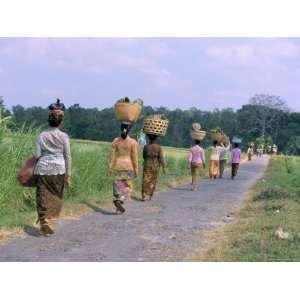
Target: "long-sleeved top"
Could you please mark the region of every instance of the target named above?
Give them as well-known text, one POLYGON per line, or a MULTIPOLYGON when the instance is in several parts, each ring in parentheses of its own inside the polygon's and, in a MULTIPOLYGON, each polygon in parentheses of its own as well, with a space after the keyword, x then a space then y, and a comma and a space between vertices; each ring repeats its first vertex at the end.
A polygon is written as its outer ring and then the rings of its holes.
POLYGON ((230 143, 229 145, 225 147, 225 146, 221 149, 219 159, 222 160, 227 160, 228 158, 228 153, 230 149, 230 143))
POLYGON ((234 148, 232 151, 232 163, 240 163, 241 155, 241 150, 238 148, 234 148))
POLYGON ((127 135, 126 139, 119 137, 114 140, 112 144, 112 149, 111 156, 110 169, 117 171, 138 171, 138 144, 135 139, 132 138, 128 136, 127 135))
POLYGON ((198 145, 194 145, 196 146, 191 147, 189 151, 188 161, 191 163, 195 163, 204 164, 205 162, 205 153, 203 149, 198 145))
POLYGON ((38 140, 36 146, 36 158, 38 159, 37 164, 34 171, 34 174, 41 175, 61 175, 66 174, 67 176, 71 176, 71 165, 72 161, 71 158, 70 143, 68 135, 57 128, 50 128, 39 135, 38 140))

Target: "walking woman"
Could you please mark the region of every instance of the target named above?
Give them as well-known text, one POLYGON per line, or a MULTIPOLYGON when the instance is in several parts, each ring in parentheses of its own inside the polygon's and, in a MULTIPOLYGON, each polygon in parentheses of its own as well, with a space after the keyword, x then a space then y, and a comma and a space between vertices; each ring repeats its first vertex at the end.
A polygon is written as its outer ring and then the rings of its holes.
POLYGON ((222 148, 220 151, 219 160, 219 178, 223 178, 223 176, 225 169, 228 158, 228 153, 230 149, 230 143, 226 144, 228 145, 221 144, 222 148))
POLYGON ((200 145, 200 140, 194 140, 195 144, 194 146, 190 148, 188 160, 189 162, 189 166, 191 170, 192 180, 192 190, 196 192, 196 186, 202 170, 202 168, 205 168, 205 153, 203 149, 200 145))
POLYGON ((251 145, 249 145, 247 153, 248 155, 248 161, 252 161, 252 158, 254 153, 253 146, 251 145))
POLYGON ((232 179, 234 179, 237 175, 237 174, 239 167, 241 156, 241 151, 238 143, 235 143, 234 145, 234 149, 232 151, 232 179))
POLYGON ((71 187, 71 161, 70 144, 68 135, 60 130, 62 124, 65 111, 65 106, 57 98, 57 102, 49 106, 49 114, 48 121, 50 128, 44 131, 39 135, 37 143, 36 152, 37 163, 34 172, 37 181, 36 200, 37 204, 38 220, 40 224, 40 233, 44 235, 54 234, 54 229, 50 222, 50 219, 59 217, 63 204, 64 186, 71 187))
POLYGON ((213 146, 210 147, 211 154, 210 155, 209 175, 210 179, 214 178, 215 179, 217 179, 219 169, 219 165, 220 153, 223 148, 223 147, 218 146, 218 142, 217 141, 213 141, 213 146))
POLYGON ((147 134, 147 139, 148 137, 149 143, 144 146, 143 153, 144 164, 143 167, 143 172, 142 195, 142 200, 145 201, 147 195, 149 198, 151 200, 155 191, 160 168, 162 168, 164 174, 166 173, 164 160, 162 148, 157 142, 157 135, 151 134, 147 134))
POLYGON ((124 203, 125 200, 129 200, 132 189, 132 180, 138 176, 138 146, 137 141, 129 136, 129 133, 131 129, 131 123, 127 122, 122 122, 121 127, 121 135, 114 140, 112 144, 111 160, 109 167, 109 175, 113 174, 114 178, 113 185, 113 202, 116 207, 116 213, 121 214, 125 212, 124 203))

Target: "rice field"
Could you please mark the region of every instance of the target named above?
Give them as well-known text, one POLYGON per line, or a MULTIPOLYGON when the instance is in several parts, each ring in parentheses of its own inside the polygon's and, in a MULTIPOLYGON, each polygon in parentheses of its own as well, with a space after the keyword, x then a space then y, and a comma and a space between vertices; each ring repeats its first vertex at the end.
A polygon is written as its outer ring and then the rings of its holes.
MULTIPOLYGON (((8 227, 25 225, 33 222, 36 217, 35 210, 35 190, 31 188, 24 188, 18 185, 16 181, 16 174, 26 159, 34 153, 35 145, 35 141, 38 133, 31 131, 27 132, 21 131, 5 137, 0 145, 0 181, 1 185, 0 194, 0 227, 8 226, 8 227)), ((112 178, 107 175, 110 152, 110 143, 81 140, 72 140, 71 143, 73 164, 72 169, 72 178, 73 184, 72 189, 66 191, 65 198, 66 206, 80 209, 80 205, 84 205, 87 201, 97 205, 111 200, 112 194, 112 178)), ((165 158, 167 166, 167 175, 160 174, 158 188, 163 188, 169 185, 173 185, 187 178, 189 171, 187 167, 187 150, 168 147, 164 147, 165 158)), ((141 182, 141 178, 142 170, 140 170, 140 176, 134 183, 135 193, 139 193, 141 182)))

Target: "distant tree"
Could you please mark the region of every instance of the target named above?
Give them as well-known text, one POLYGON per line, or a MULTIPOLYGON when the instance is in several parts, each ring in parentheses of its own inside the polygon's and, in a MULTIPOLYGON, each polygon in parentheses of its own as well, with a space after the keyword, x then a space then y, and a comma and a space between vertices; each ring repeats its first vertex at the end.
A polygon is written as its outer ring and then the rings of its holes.
POLYGON ((266 137, 271 135, 274 141, 277 141, 278 134, 285 117, 288 112, 288 109, 285 102, 279 97, 274 95, 258 94, 260 95, 256 95, 250 99, 249 104, 243 106, 238 112, 238 118, 239 128, 243 136, 246 137, 246 141, 254 140, 258 137, 266 138, 266 137))
POLYGON ((286 153, 290 155, 300 155, 300 136, 295 136, 291 137, 287 145, 286 149, 286 153))

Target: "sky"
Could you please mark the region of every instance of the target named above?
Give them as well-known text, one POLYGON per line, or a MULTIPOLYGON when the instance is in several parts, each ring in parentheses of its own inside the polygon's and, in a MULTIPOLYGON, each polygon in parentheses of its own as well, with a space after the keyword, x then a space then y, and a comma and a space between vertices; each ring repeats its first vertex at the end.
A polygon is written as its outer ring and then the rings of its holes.
POLYGON ((77 103, 84 107, 96 107, 100 109, 111 106, 120 98, 127 96, 131 99, 142 98, 145 104, 157 107, 163 106, 171 109, 180 108, 184 109, 194 107, 204 110, 220 109, 230 107, 236 109, 247 103, 252 96, 260 93, 277 95, 286 101, 291 110, 300 111, 300 38, 0 38, 0 96, 4 97, 5 104, 10 108, 14 105, 20 104, 26 107, 33 106, 46 107, 58 97, 68 106, 77 103))

